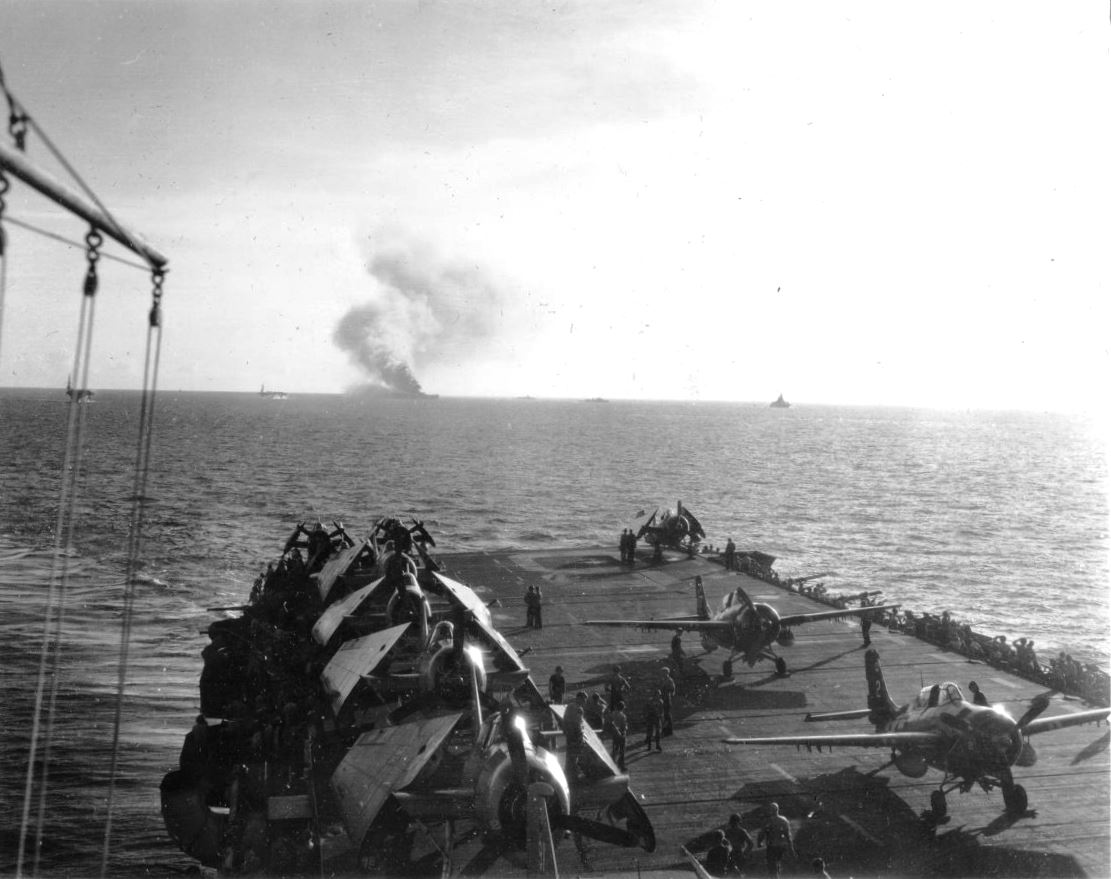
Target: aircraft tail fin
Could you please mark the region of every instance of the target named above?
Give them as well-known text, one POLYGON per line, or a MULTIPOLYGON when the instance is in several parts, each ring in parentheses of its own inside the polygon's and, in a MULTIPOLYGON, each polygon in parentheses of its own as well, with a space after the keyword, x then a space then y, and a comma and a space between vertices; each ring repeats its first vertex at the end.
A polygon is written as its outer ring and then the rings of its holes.
POLYGON ((869 721, 878 726, 886 722, 895 716, 898 710, 896 705, 889 695, 880 665, 878 652, 874 649, 869 649, 865 655, 865 666, 868 694, 869 721))
POLYGON ((712 616, 701 580, 696 580, 695 584, 696 598, 696 612, 700 620, 710 620, 712 616))

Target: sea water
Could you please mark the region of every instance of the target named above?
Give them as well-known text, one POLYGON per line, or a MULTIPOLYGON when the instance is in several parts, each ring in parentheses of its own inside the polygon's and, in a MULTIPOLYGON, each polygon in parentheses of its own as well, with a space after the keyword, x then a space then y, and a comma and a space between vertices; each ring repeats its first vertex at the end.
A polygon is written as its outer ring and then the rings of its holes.
MULTIPOLYGON (((764 404, 395 398, 298 395, 277 402, 254 395, 159 392, 117 769, 111 874, 166 875, 191 864, 166 838, 159 812, 158 782, 172 768, 199 703, 197 687, 211 606, 238 605, 299 521, 343 522, 353 536, 364 535, 381 514, 422 518, 442 551, 616 545, 621 531, 639 511, 685 504, 706 528, 708 544, 770 552, 782 577, 821 573, 831 592, 883 589, 883 599, 916 611, 948 612, 982 633, 1032 638, 1043 661, 1062 650, 1107 668, 1109 631, 1107 449, 1098 424, 1062 414, 813 406, 773 409, 764 404)), ((64 561, 66 598, 46 801, 41 873, 78 876, 98 874, 110 763, 139 402, 136 392, 103 392, 82 408, 84 444, 73 541, 62 560, 52 556, 68 406, 58 391, 0 390, 0 644, 0 873, 14 864, 51 569, 64 561)))

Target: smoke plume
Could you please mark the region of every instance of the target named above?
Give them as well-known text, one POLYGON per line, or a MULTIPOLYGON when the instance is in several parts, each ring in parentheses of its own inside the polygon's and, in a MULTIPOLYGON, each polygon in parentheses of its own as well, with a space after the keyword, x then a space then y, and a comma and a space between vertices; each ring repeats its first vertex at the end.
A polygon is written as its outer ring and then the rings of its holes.
POLYGON ((450 358, 451 362, 463 360, 498 331, 506 296, 477 266, 440 260, 427 248, 410 243, 380 250, 371 257, 366 268, 375 282, 375 296, 365 304, 352 308, 341 318, 334 331, 333 340, 362 369, 369 385, 397 392, 417 394, 423 391, 413 371, 450 358))

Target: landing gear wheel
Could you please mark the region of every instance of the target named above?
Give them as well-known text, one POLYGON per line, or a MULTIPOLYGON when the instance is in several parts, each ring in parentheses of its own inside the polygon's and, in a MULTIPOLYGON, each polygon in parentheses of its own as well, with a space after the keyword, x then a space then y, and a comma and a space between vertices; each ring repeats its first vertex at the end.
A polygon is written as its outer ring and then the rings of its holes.
POLYGON ((732 678, 733 674, 733 664, 731 660, 727 660, 723 662, 722 671, 723 669, 723 677, 727 679, 732 678))
POLYGON ((787 675, 787 666, 785 660, 781 657, 777 657, 775 660, 775 669, 778 676, 782 677, 787 675))
POLYGON ((944 793, 939 790, 934 790, 930 796, 931 809, 936 819, 943 817, 947 814, 947 801, 944 793))
POLYGON ((1003 795, 1005 807, 1008 814, 1013 815, 1020 815, 1026 812, 1028 804, 1028 800, 1027 793, 1021 785, 1012 785, 1012 786, 1004 788, 1003 795))

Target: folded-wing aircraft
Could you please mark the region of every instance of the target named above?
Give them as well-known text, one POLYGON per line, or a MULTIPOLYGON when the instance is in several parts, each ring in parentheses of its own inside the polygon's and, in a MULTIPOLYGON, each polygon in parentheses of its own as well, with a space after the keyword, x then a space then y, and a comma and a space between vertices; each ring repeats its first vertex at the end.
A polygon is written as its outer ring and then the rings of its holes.
POLYGON ((938 790, 931 794, 931 810, 936 820, 943 819, 947 812, 946 793, 956 788, 963 794, 978 784, 986 790, 1000 787, 1008 814, 1024 814, 1028 803, 1025 789, 1014 782, 1011 766, 1031 767, 1038 757, 1028 737, 1064 727, 1107 720, 1111 709, 1103 708, 1039 718, 1051 703, 1047 693, 1034 698, 1028 710, 1017 721, 1001 710, 967 702, 957 684, 948 681, 924 687, 913 701, 897 708, 888 693, 876 649, 864 654, 869 708, 808 715, 806 721, 842 720, 868 718, 875 728, 875 732, 841 735, 805 735, 759 738, 728 737, 724 742, 740 745, 794 745, 820 749, 835 746, 890 748, 892 765, 911 778, 921 778, 931 766, 944 774, 938 790))
POLYGON ((331 776, 330 786, 350 838, 360 847, 362 867, 391 875, 410 869, 414 834, 438 823, 444 832, 432 838, 443 859, 443 875, 451 875, 454 849, 474 832, 456 835, 457 825, 465 821, 484 834, 496 857, 513 848, 536 845, 534 824, 526 819, 530 785, 538 781, 548 785, 547 820, 554 831, 567 830, 616 845, 654 850, 655 840, 650 821, 628 787, 628 776, 618 772, 596 735, 578 764, 586 777, 571 784, 556 754, 532 741, 541 734, 531 728, 527 715, 509 707, 485 714, 477 697, 468 712, 455 712, 365 731, 348 751, 331 776))
POLYGON ((679 501, 675 511, 668 509, 661 514, 658 508, 649 516, 637 519, 635 536, 658 549, 666 546, 675 549, 693 552, 696 545, 705 535, 704 530, 697 518, 679 501))
POLYGON ((763 658, 774 662, 777 674, 783 675, 787 673, 786 661, 774 653, 773 643, 788 644, 793 642, 792 627, 822 620, 836 619, 895 608, 899 605, 885 605, 877 607, 847 608, 812 613, 781 616, 769 603, 753 602, 740 585, 723 597, 720 611, 711 615, 701 580, 697 578, 695 583, 697 615, 693 616, 652 620, 588 620, 585 625, 634 627, 649 630, 691 631, 699 633, 703 648, 709 652, 720 646, 730 651, 729 658, 723 662, 723 674, 731 677, 733 660, 739 655, 750 667, 763 658))

